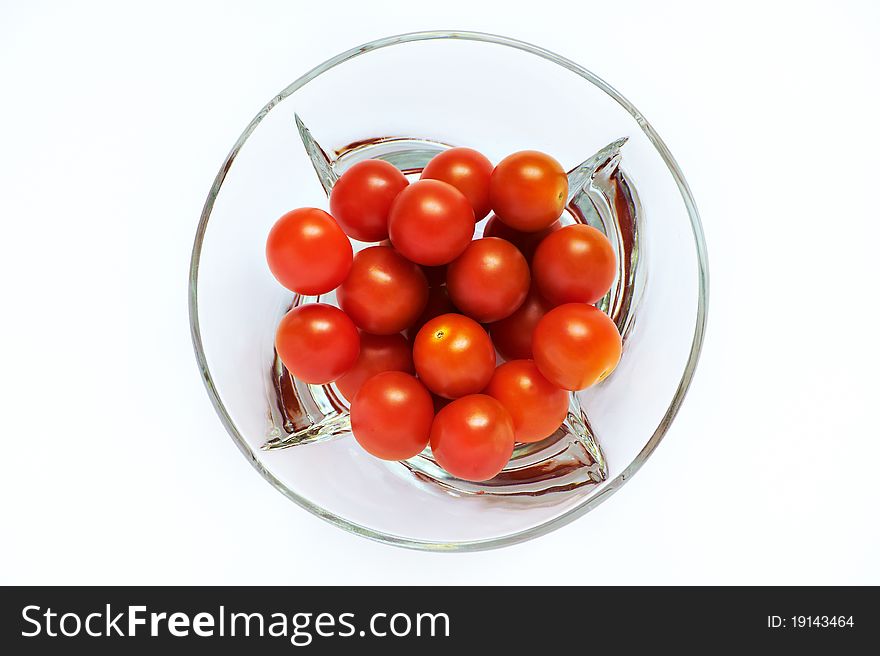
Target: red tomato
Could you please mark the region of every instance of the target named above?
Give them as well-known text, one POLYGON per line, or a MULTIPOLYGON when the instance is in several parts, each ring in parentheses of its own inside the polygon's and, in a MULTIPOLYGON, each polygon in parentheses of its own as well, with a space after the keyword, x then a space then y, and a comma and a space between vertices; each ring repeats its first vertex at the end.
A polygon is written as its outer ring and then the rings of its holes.
POLYGON ((391 206, 397 195, 409 184, 402 172, 386 161, 372 159, 359 162, 346 171, 335 183, 330 196, 330 210, 346 234, 360 241, 373 242, 382 240, 388 237, 388 217, 391 206))
POLYGON ((463 253, 447 267, 447 285, 452 303, 466 314, 480 322, 497 321, 512 314, 524 301, 529 290, 530 276, 528 264, 520 251, 510 243, 498 238, 489 237, 472 241, 463 253))
POLYGON ((608 316, 593 306, 579 303, 560 305, 550 311, 539 322, 533 334, 534 361, 541 372, 549 381, 561 388, 574 391, 588 387, 602 380, 612 372, 619 362, 622 351, 622 341, 616 326, 608 316))
POLYGON ((350 274, 337 291, 337 298, 340 306, 360 328, 370 333, 387 335, 398 333, 414 323, 424 309, 428 299, 428 284, 420 268, 389 247, 375 246, 364 249, 355 255, 350 274))
POLYGON ((485 156, 473 149, 458 147, 439 153, 428 162, 421 175, 421 179, 435 179, 451 184, 465 196, 473 208, 476 222, 481 220, 490 212, 489 191, 489 183, 493 170, 493 165, 485 156))
POLYGON ((490 325, 489 329, 492 340, 498 352, 505 360, 532 359, 532 338, 535 327, 539 321, 553 306, 542 297, 533 284, 526 299, 514 313, 507 317, 490 325))
POLYGON ((614 250, 610 242, 601 231, 588 225, 579 224, 567 226, 546 237, 538 247, 532 263, 535 281, 541 293, 554 304, 573 303, 595 303, 608 292, 615 278, 617 266, 614 250))
POLYGON ((449 297, 447 287, 445 285, 437 287, 432 287, 429 291, 428 301, 422 313, 412 326, 406 330, 406 334, 410 339, 414 338, 423 325, 434 318, 444 314, 457 313, 458 311, 452 303, 449 297))
POLYGON ((320 303, 312 303, 293 308, 282 319, 276 331, 275 348, 281 360, 295 378, 311 384, 326 384, 338 379, 355 364, 359 353, 359 334, 352 320, 338 308, 320 303))
POLYGON ((495 353, 489 336, 481 326, 471 319, 459 314, 445 314, 428 321, 419 331, 414 342, 413 353, 414 364, 419 377, 432 392, 447 398, 456 398, 481 391, 491 379, 495 366, 495 353))
POLYGON ((490 182, 490 202, 497 216, 510 227, 523 232, 534 232, 545 229, 560 217, 566 203, 568 191, 568 182, 566 174, 561 165, 549 155, 536 151, 520 151, 505 158, 495 167, 490 182))
POLYGON ((537 247, 546 236, 562 227, 562 225, 558 220, 543 230, 536 232, 521 232, 509 227, 494 215, 488 220, 483 233, 484 237, 497 237, 510 242, 520 250, 528 262, 531 262, 537 247))
POLYGON ((266 257, 271 272, 282 285, 292 291, 305 295, 320 295, 334 290, 347 276, 352 264, 352 248, 348 239, 332 217, 324 211, 314 208, 300 208, 287 213, 276 222, 269 233, 266 245, 266 257))
POLYGON ((414 372, 410 342, 402 334, 384 335, 374 335, 367 333, 360 333, 360 352, 356 363, 340 378, 336 382, 336 386, 344 397, 351 402, 364 382, 376 374, 387 371, 400 371, 413 374, 414 372))
POLYGON ((569 396, 567 392, 555 386, 546 379, 531 360, 514 360, 501 365, 496 370, 484 393, 500 402, 510 414, 514 424, 516 441, 526 443, 539 441, 553 434, 560 426, 567 416, 569 404, 569 396))
POLYGON ((413 376, 399 371, 387 371, 373 376, 362 385, 353 402, 350 411, 352 432, 358 443, 371 455, 386 460, 404 460, 418 455, 428 444, 434 413, 433 399, 427 389, 413 376))
POLYGON ((437 180, 420 180, 410 185, 400 193, 392 206, 388 223, 390 239, 396 249, 407 258, 419 264, 431 266, 446 264, 460 255, 470 242, 474 232, 474 213, 466 197, 453 186, 437 180))
POLYGON ((434 420, 430 435, 430 442, 433 455, 439 465, 453 476, 470 481, 485 481, 497 475, 509 461, 514 447, 514 424, 510 415, 500 402, 489 396, 481 394, 472 394, 453 401, 439 411, 434 420))

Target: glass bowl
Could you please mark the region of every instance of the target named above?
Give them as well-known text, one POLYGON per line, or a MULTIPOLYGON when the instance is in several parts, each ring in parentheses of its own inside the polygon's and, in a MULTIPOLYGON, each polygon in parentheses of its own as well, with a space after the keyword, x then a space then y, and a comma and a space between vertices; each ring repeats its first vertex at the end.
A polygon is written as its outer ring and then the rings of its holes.
MULTIPOLYGON (((244 455, 265 479, 299 506, 348 531, 394 545, 436 551, 486 549, 536 537, 579 517, 606 499, 639 469, 666 433, 685 396, 699 356, 705 328, 708 284, 706 255, 698 213, 684 177, 662 140, 632 104, 592 72, 550 51, 505 37, 465 32, 420 32, 385 38, 345 51, 304 74, 267 103, 239 136, 210 189, 197 230, 190 269, 189 310, 196 357, 209 394, 221 420, 244 455), (590 223, 607 233, 619 255, 618 280, 599 305, 616 321, 624 337, 623 357, 616 371, 602 383, 573 395, 566 425, 542 443, 518 446, 508 467, 492 481, 471 484, 446 475, 426 452, 406 462, 381 462, 361 450, 349 432, 347 404, 333 386, 311 386, 291 378, 274 353, 273 336, 278 320, 292 306, 320 299, 291 294, 273 279, 264 261, 264 241, 273 222, 287 210, 303 206, 327 207, 326 195, 340 173, 362 158, 381 157, 414 176, 433 154, 454 144, 477 148, 495 162, 516 150, 535 149, 550 153, 570 171, 570 199, 563 221, 590 223)), ((320 297, 321 302, 336 303, 332 294, 320 297)))

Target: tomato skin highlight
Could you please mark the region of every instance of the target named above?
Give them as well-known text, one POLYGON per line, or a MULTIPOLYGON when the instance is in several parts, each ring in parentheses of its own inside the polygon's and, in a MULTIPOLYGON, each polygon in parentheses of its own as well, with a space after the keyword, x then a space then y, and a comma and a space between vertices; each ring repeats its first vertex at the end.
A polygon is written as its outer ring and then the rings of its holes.
POLYGON ((513 314, 489 325, 488 327, 492 341, 499 354, 506 360, 532 359, 532 341, 534 330, 541 318, 554 307, 539 294, 533 283, 525 300, 513 314))
POLYGON ((267 238, 265 253, 269 269, 277 280, 287 289, 308 296, 318 295, 330 292, 343 282, 352 265, 352 247, 348 239, 333 217, 318 208, 301 208, 290 211, 278 219, 271 229, 267 238))
POLYGON ((534 360, 541 373, 552 383, 563 389, 574 391, 586 388, 602 380, 612 372, 619 362, 622 352, 622 341, 616 326, 608 316, 593 306, 579 303, 572 303, 558 306, 546 314, 536 326, 533 337, 533 348, 534 360))
POLYGON ((373 246, 356 253, 349 275, 337 291, 337 298, 340 306, 360 328, 369 333, 385 335, 398 333, 414 323, 423 311, 428 300, 429 291, 427 282, 421 268, 406 259, 390 247, 373 246))
POLYGON ((351 403, 364 382, 375 375, 387 371, 398 371, 413 374, 414 369, 410 342, 401 334, 383 335, 378 335, 362 332, 360 336, 360 350, 358 358, 354 365, 335 382, 340 393, 351 403))
POLYGON ((430 442, 433 455, 439 465, 446 471, 460 479, 478 482, 490 479, 501 472, 510 459, 514 446, 514 426, 512 418, 502 404, 492 397, 482 394, 472 394, 452 401, 438 412, 434 420, 430 436, 430 442))
POLYGON ((495 237, 503 239, 511 243, 518 248, 529 263, 531 263, 535 252, 541 241, 550 234, 562 228, 561 222, 557 220, 545 229, 535 232, 521 232, 510 227, 500 220, 497 216, 493 215, 487 222, 483 233, 484 237, 495 237))
POLYGON ((488 383, 494 371, 496 358, 490 338, 482 326, 468 317, 458 314, 444 314, 429 321, 420 329, 414 341, 413 358, 416 371, 420 379, 435 394, 447 398, 456 398, 481 391, 488 383))
POLYGON ((447 267, 447 285, 452 303, 464 313, 482 323, 497 321, 512 314, 524 301, 528 293, 530 282, 529 266, 522 254, 515 246, 501 239, 490 237, 472 241, 465 251, 447 267))
POLYGON ((617 259, 612 245, 604 234, 592 226, 578 224, 567 226, 546 237, 537 248, 532 264, 535 281, 542 295, 554 304, 573 303, 595 303, 609 291, 617 272, 617 259))
POLYGON ((394 201, 389 216, 389 236, 394 247, 406 258, 421 265, 432 266, 447 264, 461 254, 471 241, 474 233, 474 212, 466 197, 453 186, 439 180, 419 180, 403 190, 394 201))
POLYGON ((428 445, 434 414, 433 400, 427 389, 413 376, 399 371, 386 371, 373 376, 362 385, 351 405, 351 420, 352 432, 357 442, 371 455, 386 460, 404 460, 416 456, 428 445))
POLYGON ((497 368, 484 393, 498 400, 510 414, 514 424, 516 441, 526 443, 541 441, 556 432, 568 414, 569 402, 569 394, 551 383, 542 375, 532 360, 515 360, 503 364, 497 368))
POLYGON ((477 151, 469 148, 457 147, 442 152, 432 158, 425 167, 421 175, 421 179, 436 179, 452 185, 464 195, 472 206, 476 222, 481 220, 490 212, 489 187, 490 179, 494 168, 490 160, 477 151))
POLYGON ((512 228, 525 232, 535 232, 547 228, 560 217, 565 206, 568 192, 568 181, 564 168, 553 158, 539 151, 528 150, 517 152, 505 158, 495 167, 490 182, 490 203, 498 218, 512 228))
POLYGON ((336 307, 320 303, 310 303, 291 309, 281 320, 276 330, 275 347, 280 359, 295 378, 311 384, 326 384, 334 381, 347 372, 355 363, 359 354, 360 338, 355 325, 347 315, 336 307))
POLYGON ((344 173, 335 183, 330 195, 330 211, 346 234, 359 241, 372 242, 380 241, 388 237, 388 217, 392 203, 398 195, 409 183, 404 174, 391 164, 382 160, 370 159, 356 163, 344 173))

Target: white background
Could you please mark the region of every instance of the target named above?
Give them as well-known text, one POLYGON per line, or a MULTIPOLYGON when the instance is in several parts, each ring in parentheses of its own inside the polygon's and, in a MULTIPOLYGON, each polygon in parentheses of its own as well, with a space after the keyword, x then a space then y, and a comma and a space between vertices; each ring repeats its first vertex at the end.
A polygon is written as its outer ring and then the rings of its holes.
POLYGON ((0 1, 0 302, 0 583, 312 583, 605 583, 880 583, 880 463, 877 256, 878 251, 880 2, 782 3, 587 2, 388 2, 250 2, 50 3, 0 1), (399 550, 345 534, 293 505, 263 481, 237 451, 213 411, 194 364, 186 311, 186 275, 194 230, 208 188, 229 147, 261 105, 301 73, 349 46, 392 33, 436 28, 485 30, 531 41, 576 60, 615 85, 649 118, 681 163, 703 216, 712 273, 708 336, 692 390, 667 438, 641 472, 607 503, 561 530, 520 546, 476 554, 438 555, 399 550))

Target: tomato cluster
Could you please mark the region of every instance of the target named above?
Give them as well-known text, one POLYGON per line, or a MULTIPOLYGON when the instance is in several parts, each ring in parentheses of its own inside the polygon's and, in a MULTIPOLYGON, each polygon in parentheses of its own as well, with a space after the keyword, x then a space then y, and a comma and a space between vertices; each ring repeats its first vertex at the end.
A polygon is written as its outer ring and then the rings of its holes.
POLYGON ((303 295, 321 295, 335 290, 339 308, 321 303, 304 304, 289 311, 278 325, 275 342, 277 353, 292 375, 310 384, 334 383, 351 405, 351 430, 361 447, 376 457, 398 461, 418 455, 429 443, 437 463, 455 477, 475 481, 491 479, 506 466, 516 443, 537 442, 558 430, 568 413, 568 392, 586 388, 609 376, 621 357, 621 339, 615 324, 593 304, 607 293, 615 277, 617 263, 612 245, 598 229, 582 224, 563 226, 559 221, 569 193, 566 174, 556 159, 536 151, 520 151, 494 165, 473 149, 454 148, 436 155, 412 184, 395 166, 380 160, 362 161, 343 173, 330 194, 330 214, 314 207, 295 210, 280 217, 268 236, 266 254, 270 270, 282 285, 303 295), (378 243, 353 254, 350 239, 378 243), (491 213, 481 238, 474 240, 475 225, 491 213))

